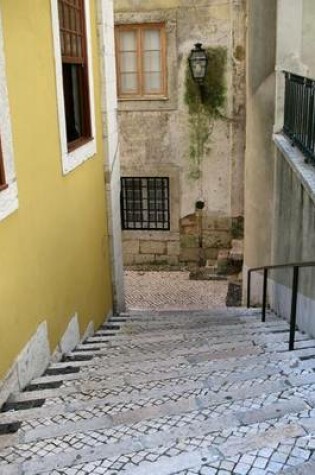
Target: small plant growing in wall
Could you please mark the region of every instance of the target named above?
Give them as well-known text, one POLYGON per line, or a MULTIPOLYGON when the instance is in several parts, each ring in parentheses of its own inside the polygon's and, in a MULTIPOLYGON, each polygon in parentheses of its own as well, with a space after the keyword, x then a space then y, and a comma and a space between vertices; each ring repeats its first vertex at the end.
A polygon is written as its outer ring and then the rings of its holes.
POLYGON ((187 62, 185 85, 185 102, 188 108, 189 114, 190 139, 189 152, 189 170, 188 174, 189 178, 196 180, 200 178, 202 174, 202 161, 205 155, 205 149, 213 131, 216 119, 223 119, 225 118, 222 112, 226 98, 226 87, 225 78, 227 55, 226 48, 222 47, 207 47, 208 65, 207 74, 204 82, 202 86, 198 85, 193 79, 187 62))

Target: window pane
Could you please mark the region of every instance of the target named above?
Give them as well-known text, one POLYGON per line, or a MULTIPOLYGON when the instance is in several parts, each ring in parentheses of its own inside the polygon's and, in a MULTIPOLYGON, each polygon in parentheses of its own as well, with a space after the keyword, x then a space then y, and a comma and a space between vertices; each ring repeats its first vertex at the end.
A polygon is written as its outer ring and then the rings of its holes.
POLYGON ((137 80, 137 74, 135 73, 122 73, 121 76, 121 92, 124 93, 132 93, 137 92, 138 87, 137 80))
POLYGON ((121 72, 137 72, 137 57, 136 53, 132 52, 126 52, 120 54, 120 68, 121 72))
POLYGON ((145 51, 156 50, 161 50, 160 31, 158 30, 145 30, 144 33, 144 49, 145 51))
POLYGON ((0 140, 0 186, 6 185, 5 184, 6 182, 4 168, 3 156, 2 154, 1 137, 0 140))
POLYGON ((64 52, 65 56, 71 56, 71 37, 69 33, 66 33, 62 36, 64 36, 64 52))
POLYGON ((137 49, 137 33, 134 31, 121 31, 120 34, 120 51, 136 51, 137 49))
POLYGON ((68 59, 71 58, 78 60, 83 63, 84 59, 82 55, 83 50, 82 45, 82 41, 84 41, 83 35, 84 13, 82 0, 80 0, 76 3, 63 0, 58 0, 60 28, 61 43, 62 55, 68 59))
POLYGON ((68 143, 78 139, 83 136, 82 117, 83 112, 82 107, 83 103, 81 86, 82 82, 80 77, 82 70, 81 66, 73 64, 63 64, 63 75, 64 91, 65 109, 67 132, 67 137, 68 143))
POLYGON ((144 71, 147 72, 160 72, 161 69, 160 64, 161 56, 159 51, 150 51, 144 53, 144 71))
POLYGON ((159 92, 162 90, 162 86, 161 73, 157 72, 159 73, 145 73, 144 80, 145 93, 149 93, 159 92))
POLYGON ((72 8, 71 7, 70 16, 70 22, 71 30, 76 31, 76 10, 72 8))
POLYGON ((64 22, 63 24, 64 28, 69 29, 70 29, 70 7, 68 5, 64 4, 64 22))

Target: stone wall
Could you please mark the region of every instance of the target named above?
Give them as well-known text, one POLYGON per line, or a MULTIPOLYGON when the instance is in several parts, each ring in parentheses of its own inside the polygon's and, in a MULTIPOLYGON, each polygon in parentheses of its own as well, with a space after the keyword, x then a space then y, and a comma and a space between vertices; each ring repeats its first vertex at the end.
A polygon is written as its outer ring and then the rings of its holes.
POLYGON ((245 0, 195 1, 193 7, 183 0, 171 0, 167 2, 153 0, 139 4, 138 0, 116 0, 115 5, 115 24, 148 23, 165 23, 167 39, 168 96, 163 100, 119 101, 119 111, 121 176, 170 176, 171 208, 171 228, 169 232, 123 231, 124 264, 167 262, 173 264, 198 262, 201 255, 203 260, 215 259, 219 248, 229 248, 233 235, 233 224, 237 220, 242 221, 244 203, 243 190, 245 127, 245 0), (194 44, 199 41, 207 48, 223 47, 227 54, 225 81, 227 91, 225 104, 222 110, 222 117, 209 124, 210 133, 205 145, 200 167, 200 175, 193 179, 191 175, 192 163, 190 156, 191 138, 190 116, 185 101, 187 65, 187 59, 194 44), (205 202, 201 217, 197 217, 195 204, 199 199, 205 202))
MULTIPOLYGON (((276 157, 275 184, 277 195, 275 202, 273 225, 273 241, 272 245, 273 261, 278 263, 314 261, 315 251, 315 169, 313 165, 305 163, 303 154, 291 146, 290 142, 283 135, 276 135, 275 139, 278 149, 276 157)), ((298 313, 297 317, 300 328, 315 337, 315 268, 300 269, 299 279, 298 313)), ((286 270, 278 270, 272 272, 270 276, 270 286, 269 297, 272 308, 283 317, 290 318, 293 272, 286 270)))
MULTIPOLYGON (((303 75, 314 77, 314 60, 311 47, 315 37, 315 28, 310 19, 315 13, 315 3, 308 0, 297 2, 293 0, 250 0, 248 4, 248 42, 251 46, 248 55, 248 97, 247 106, 248 112, 246 158, 245 233, 245 271, 251 267, 315 260, 315 165, 305 163, 305 157, 282 132, 284 107, 284 70, 303 75)), ((298 323, 300 328, 314 336, 315 332, 315 270, 303 268, 300 272, 298 302, 298 323)), ((273 310, 283 317, 290 319, 293 271, 287 270, 270 271, 268 282, 268 302, 273 310)), ((252 304, 261 304, 263 280, 261 273, 254 273, 252 283, 252 304)))
MULTIPOLYGON (((275 152, 272 140, 275 112, 276 78, 275 70, 276 62, 277 22, 277 0, 250 0, 248 4, 247 67, 247 115, 246 138, 245 177, 245 242, 244 269, 271 264, 272 221, 273 207, 274 159, 275 152)), ((257 285, 257 297, 261 295, 261 286, 257 285)))
MULTIPOLYGON (((309 20, 311 11, 315 14, 315 3, 308 0, 297 2, 293 0, 250 0, 248 4, 247 111, 245 178, 245 240, 244 271, 251 267, 290 262, 300 256, 301 259, 312 258, 313 249, 311 239, 303 244, 299 237, 301 231, 308 221, 307 215, 306 201, 300 202, 303 196, 315 189, 315 182, 307 184, 303 180, 301 171, 305 166, 303 156, 298 160, 294 159, 294 152, 288 140, 280 134, 283 126, 284 98, 284 69, 298 74, 314 76, 313 57, 311 49, 315 36, 315 27, 309 20), (277 151, 273 139, 273 132, 277 133, 277 145, 281 144, 281 156, 277 151)), ((287 299, 291 296, 283 298, 279 296, 289 292, 290 283, 286 281, 286 292, 280 294, 275 291, 269 295, 275 309, 286 308, 282 314, 288 315, 287 299)), ((262 294, 262 276, 255 274, 252 280, 252 303, 260 303, 262 294)), ((271 275, 269 285, 270 289, 274 289, 275 275, 271 275)), ((276 287, 284 284, 282 276, 276 287)), ((314 169, 310 167, 306 174, 310 173, 314 169)))

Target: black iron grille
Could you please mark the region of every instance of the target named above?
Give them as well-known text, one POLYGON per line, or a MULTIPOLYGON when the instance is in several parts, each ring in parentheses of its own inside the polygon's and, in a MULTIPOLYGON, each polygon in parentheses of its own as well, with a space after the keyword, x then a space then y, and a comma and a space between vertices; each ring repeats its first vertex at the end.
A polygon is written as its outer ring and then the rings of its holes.
POLYGON ((169 194, 169 178, 163 177, 123 177, 121 180, 121 206, 122 226, 124 230, 159 230, 166 231, 170 229, 169 194))
POLYGON ((315 81, 310 79, 287 72, 285 72, 285 100, 284 123, 284 132, 301 151, 305 154, 306 158, 315 162, 315 81))

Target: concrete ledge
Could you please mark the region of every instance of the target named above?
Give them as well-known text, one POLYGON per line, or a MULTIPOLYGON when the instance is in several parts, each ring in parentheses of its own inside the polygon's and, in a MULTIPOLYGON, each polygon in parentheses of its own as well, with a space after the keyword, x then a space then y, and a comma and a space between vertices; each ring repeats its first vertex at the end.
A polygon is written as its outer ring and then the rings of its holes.
POLYGON ((36 332, 17 358, 17 362, 18 378, 20 387, 23 388, 34 378, 40 376, 46 369, 50 361, 50 349, 49 344, 47 324, 45 320, 38 328, 36 332))
MULTIPOLYGON (((93 321, 90 321, 81 339, 78 318, 76 313, 71 319, 55 351, 51 354, 50 350, 48 330, 46 321, 41 323, 34 334, 21 352, 17 357, 11 368, 2 381, 0 379, 0 409, 7 400, 10 394, 21 391, 35 378, 41 377, 50 363, 60 361, 63 355, 70 352, 81 342, 95 333, 94 325, 93 321)), ((104 322, 113 314, 110 312, 104 322)))
MULTIPOLYGON (((289 321, 290 320, 291 304, 291 300, 292 294, 291 289, 283 285, 272 280, 268 280, 269 292, 269 298, 272 309, 279 315, 289 321)), ((298 293, 297 312, 297 323, 300 330, 305 331, 309 336, 315 337, 315 321, 314 317, 315 313, 315 300, 307 297, 300 293, 298 293)))
POLYGON ((61 339, 59 346, 60 346, 61 353, 68 353, 72 351, 77 345, 80 341, 80 333, 78 320, 78 316, 76 313, 71 319, 67 328, 62 338, 61 339))
POLYGON ((300 180, 313 201, 315 204, 315 168, 312 164, 305 163, 306 156, 295 146, 292 146, 289 138, 282 134, 274 134, 273 139, 275 144, 278 149, 282 154, 288 163, 291 168, 300 180))
POLYGON ((50 361, 50 350, 49 345, 47 323, 43 322, 39 326, 37 330, 26 345, 22 351, 17 357, 13 365, 5 377, 0 383, 0 408, 6 401, 11 393, 21 390, 30 383, 31 380, 42 375, 45 370, 48 366, 50 361))
POLYGON ((16 392, 20 390, 17 368, 16 363, 11 370, 10 370, 2 381, 0 381, 0 409, 2 406, 7 400, 11 393, 12 393, 16 392))

